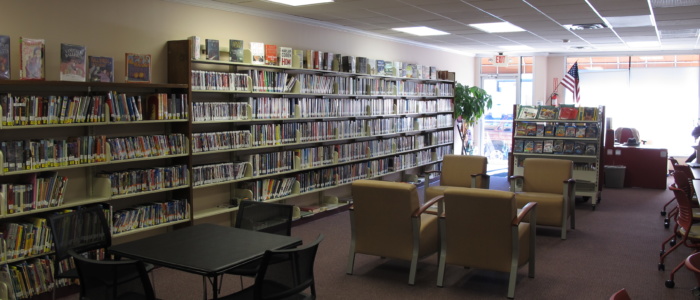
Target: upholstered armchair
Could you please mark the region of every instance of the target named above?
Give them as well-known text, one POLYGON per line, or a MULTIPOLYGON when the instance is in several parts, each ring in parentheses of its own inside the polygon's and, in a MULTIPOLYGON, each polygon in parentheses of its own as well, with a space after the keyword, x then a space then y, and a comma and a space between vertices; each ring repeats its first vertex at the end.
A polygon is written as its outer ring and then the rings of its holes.
POLYGON ((437 285, 442 288, 446 264, 455 265, 471 268, 489 270, 509 273, 508 298, 514 298, 515 287, 518 268, 528 263, 529 267, 528 276, 533 278, 535 270, 535 221, 537 217, 537 203, 527 203, 519 213, 517 209, 514 193, 505 191, 463 188, 446 188, 443 200, 439 198, 432 199, 429 203, 444 201, 444 213, 439 218, 440 250, 437 285))
POLYGON ((488 189, 490 182, 490 176, 486 174, 487 170, 487 159, 485 156, 469 155, 458 155, 450 154, 443 157, 442 171, 428 171, 425 173, 441 173, 440 182, 439 186, 426 187, 425 192, 425 199, 426 201, 435 197, 443 194, 445 189, 449 187, 456 187, 479 188, 488 189))
POLYGON ((561 239, 566 239, 568 222, 573 230, 575 227, 575 181, 573 177, 573 162, 565 159, 533 158, 526 158, 523 163, 523 175, 510 176, 510 190, 516 193, 515 197, 517 206, 522 208, 526 203, 533 202, 538 203, 538 210, 537 225, 561 227, 561 239), (516 192, 518 183, 522 187, 520 191, 516 192))
POLYGON ((347 274, 353 274, 354 260, 357 253, 410 261, 409 284, 414 285, 418 259, 437 252, 438 244, 437 215, 425 213, 428 205, 420 206, 416 186, 407 183, 372 180, 357 180, 352 183, 353 206, 350 210, 351 230, 351 242, 347 270, 347 274))

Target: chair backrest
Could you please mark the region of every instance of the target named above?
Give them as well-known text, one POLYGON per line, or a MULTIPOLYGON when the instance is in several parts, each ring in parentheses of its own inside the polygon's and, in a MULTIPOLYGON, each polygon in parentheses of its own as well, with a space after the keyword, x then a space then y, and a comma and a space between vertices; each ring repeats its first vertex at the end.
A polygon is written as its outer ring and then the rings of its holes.
POLYGON ((353 228, 356 239, 355 250, 359 253, 382 255, 381 253, 391 252, 394 257, 411 257, 413 248, 412 215, 420 206, 416 186, 407 183, 372 180, 355 180, 351 187, 353 199, 353 228))
POLYGON ((527 192, 536 192, 556 194, 563 194, 563 182, 573 177, 573 163, 571 160, 542 158, 526 158, 523 163, 523 175, 524 179, 522 191, 527 192))
POLYGON ((299 294, 309 287, 314 300, 316 294, 315 290, 314 267, 315 259, 319 244, 323 240, 324 236, 320 233, 316 240, 311 244, 293 249, 279 250, 270 250, 266 251, 261 260, 260 265, 253 288, 254 294, 253 299, 265 300, 278 299, 286 299, 291 296, 299 294))
POLYGON ((623 288, 612 295, 609 300, 631 300, 630 296, 629 295, 626 290, 626 289, 623 288))
MULTIPOLYGON (((514 193, 504 191, 462 188, 449 188, 445 190, 444 206, 445 212, 444 225, 444 237, 447 242, 446 263, 505 272, 509 272, 511 266, 512 248, 512 223, 517 214, 517 210, 514 193)), ((528 253, 527 247, 520 252, 528 253)))
POLYGON ((74 250, 78 253, 100 249, 105 249, 111 246, 111 232, 105 216, 104 206, 101 203, 87 207, 76 208, 70 211, 57 212, 48 216, 47 218, 53 241, 55 250, 55 264, 59 264, 61 260, 65 259, 69 257, 68 250, 74 250))
POLYGON ((634 138, 639 142, 640 142, 640 138, 638 130, 634 128, 620 127, 615 130, 614 135, 618 142, 623 144, 627 142, 629 138, 634 138))
POLYGON ((685 173, 688 178, 692 180, 693 179, 695 179, 692 171, 689 165, 685 165, 679 164, 675 166, 674 167, 674 173, 677 172, 681 172, 685 173))
POLYGON ((293 206, 288 204, 261 202, 244 200, 240 201, 235 223, 235 227, 245 229, 270 233, 289 236, 291 235, 293 212, 293 206))
POLYGON ((69 250, 69 255, 73 257, 79 274, 81 299, 98 299, 105 300, 128 299, 155 299, 155 294, 143 262, 136 260, 122 260, 118 261, 89 259, 79 254, 73 250, 69 250))
POLYGON ((689 200, 691 199, 693 194, 694 194, 693 190, 692 181, 692 172, 688 167, 687 170, 681 167, 687 167, 686 165, 678 165, 679 168, 674 171, 673 174, 675 185, 675 187, 684 191, 689 200))
POLYGON ((476 180, 476 187, 471 187, 471 174, 486 174, 487 170, 487 159, 485 156, 469 155, 459 155, 449 154, 444 156, 443 160, 442 169, 440 180, 440 185, 445 186, 467 187, 478 188, 483 187, 482 179, 479 175, 476 180))
POLYGON ((673 185, 668 188, 673 191, 675 197, 678 204, 679 211, 676 220, 678 228, 683 228, 686 233, 690 232, 691 227, 693 223, 693 216, 691 200, 687 195, 685 191, 673 185))

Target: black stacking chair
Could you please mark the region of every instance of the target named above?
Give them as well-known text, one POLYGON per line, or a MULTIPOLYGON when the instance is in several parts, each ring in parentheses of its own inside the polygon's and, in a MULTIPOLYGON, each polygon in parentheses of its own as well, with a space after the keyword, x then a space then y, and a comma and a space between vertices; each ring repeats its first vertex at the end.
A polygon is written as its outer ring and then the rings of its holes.
POLYGON ((77 268, 80 282, 80 299, 85 300, 155 300, 155 294, 143 262, 135 260, 99 260, 87 258, 71 249, 67 251, 73 259, 77 268))

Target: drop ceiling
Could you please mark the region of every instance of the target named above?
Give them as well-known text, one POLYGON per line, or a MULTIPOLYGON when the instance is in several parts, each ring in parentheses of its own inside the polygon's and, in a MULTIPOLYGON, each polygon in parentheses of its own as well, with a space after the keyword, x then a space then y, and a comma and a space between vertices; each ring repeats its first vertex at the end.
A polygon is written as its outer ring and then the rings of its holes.
POLYGON ((233 7, 240 12, 265 12, 269 15, 351 30, 433 48, 438 48, 471 54, 493 54, 499 52, 510 53, 503 47, 526 46, 530 48, 516 51, 522 53, 559 53, 582 52, 678 51, 696 53, 700 50, 699 30, 700 26, 700 0, 337 0, 333 3, 294 7, 265 1, 243 0, 192 0, 200 2, 215 2, 233 7), (487 33, 469 26, 474 23, 505 22, 524 28, 524 32, 500 33, 487 33), (450 33, 449 35, 419 37, 390 29, 411 26, 426 26, 450 33), (596 29, 570 30, 564 25, 604 23, 608 28, 596 29), (659 43, 655 46, 635 47, 637 42, 659 43))

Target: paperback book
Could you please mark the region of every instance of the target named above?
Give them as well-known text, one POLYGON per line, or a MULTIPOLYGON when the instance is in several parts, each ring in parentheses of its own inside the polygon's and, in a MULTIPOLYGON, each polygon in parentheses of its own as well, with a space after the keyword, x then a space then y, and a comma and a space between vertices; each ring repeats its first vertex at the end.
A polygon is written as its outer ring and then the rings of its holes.
POLYGON ((151 54, 145 54, 125 53, 126 59, 125 58, 126 71, 126 82, 143 83, 150 83, 151 77, 151 54))
POLYGON ((45 80, 44 63, 45 39, 33 39, 20 37, 20 50, 21 54, 20 67, 20 80, 45 80))
POLYGON ((265 51, 265 47, 264 43, 258 42, 251 42, 250 45, 251 54, 252 58, 252 64, 256 64, 260 65, 264 64, 265 51))
POLYGON ((219 48, 219 40, 213 39, 206 39, 206 51, 207 55, 206 59, 209 60, 218 60, 220 59, 219 48))
POLYGON ((11 79, 10 66, 11 66, 10 57, 10 36, 0 35, 0 80, 7 80, 11 79))
POLYGON ((94 56, 88 56, 89 81, 94 82, 114 82, 114 65, 112 57, 94 56))
POLYGON ((187 39, 189 39, 190 46, 190 50, 192 59, 198 60, 201 59, 201 38, 198 36, 191 36, 187 39))
POLYGON ((229 57, 231 62, 243 62, 244 60, 244 44, 243 40, 230 39, 229 42, 229 57))
POLYGON ((267 44, 266 43, 264 47, 265 49, 265 65, 277 66, 278 62, 278 60, 277 45, 267 44))
POLYGON ((67 44, 61 43, 60 60, 59 77, 61 81, 75 81, 82 82, 86 81, 86 73, 87 58, 85 46, 81 45, 67 44))
POLYGON ((282 67, 292 67, 292 65, 293 49, 289 47, 280 47, 279 50, 280 55, 279 60, 279 65, 282 67))

